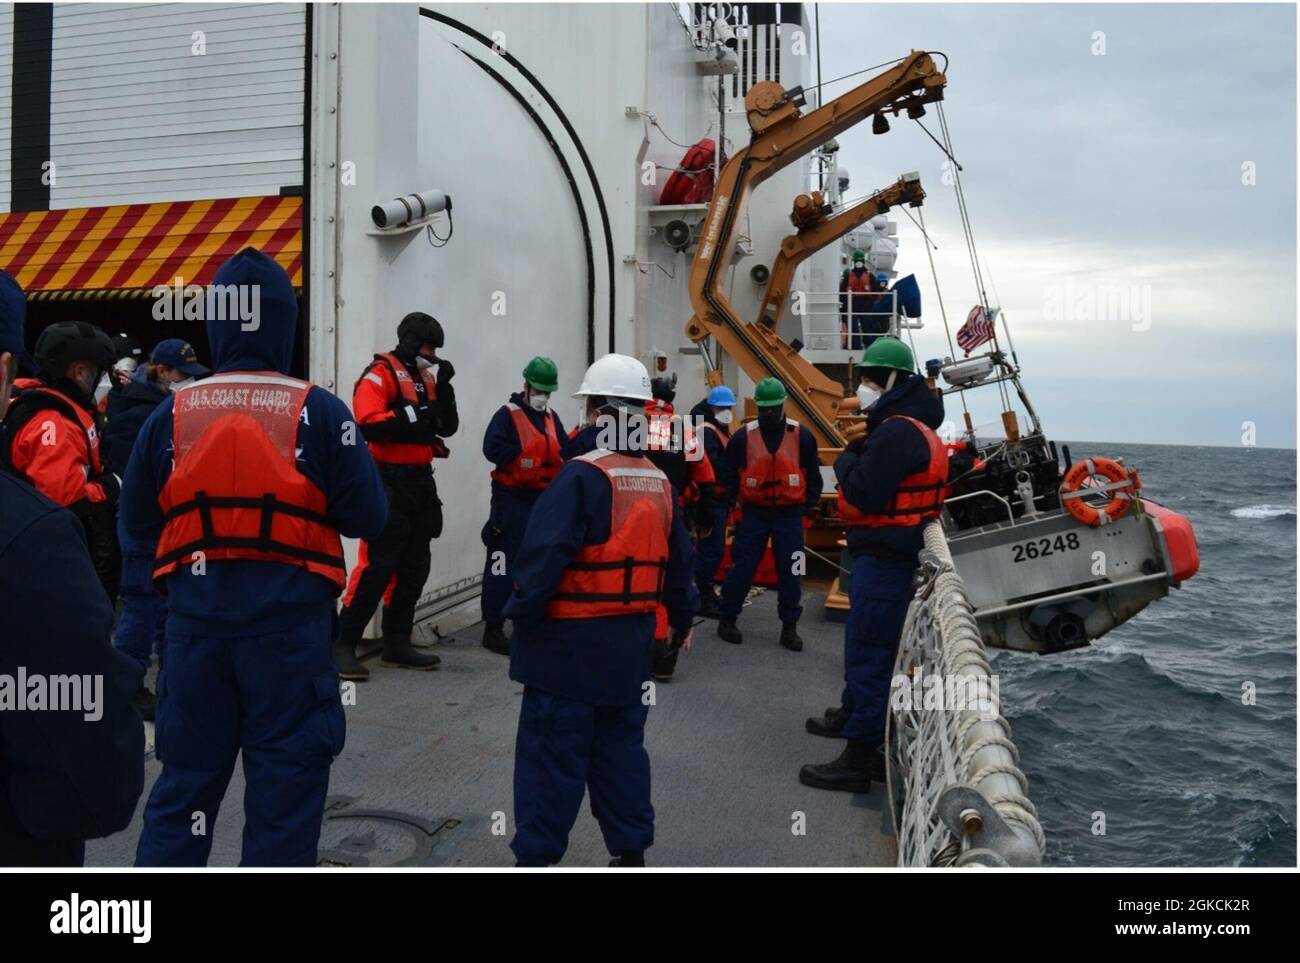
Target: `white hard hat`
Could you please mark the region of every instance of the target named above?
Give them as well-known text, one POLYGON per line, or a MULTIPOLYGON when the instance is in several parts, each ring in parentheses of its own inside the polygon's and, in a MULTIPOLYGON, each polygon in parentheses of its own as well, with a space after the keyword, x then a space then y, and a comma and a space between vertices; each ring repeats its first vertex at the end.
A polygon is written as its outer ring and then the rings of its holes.
POLYGON ((650 378, 646 367, 638 360, 629 356, 610 353, 596 360, 587 370, 578 390, 572 397, 602 396, 647 401, 652 400, 650 378))

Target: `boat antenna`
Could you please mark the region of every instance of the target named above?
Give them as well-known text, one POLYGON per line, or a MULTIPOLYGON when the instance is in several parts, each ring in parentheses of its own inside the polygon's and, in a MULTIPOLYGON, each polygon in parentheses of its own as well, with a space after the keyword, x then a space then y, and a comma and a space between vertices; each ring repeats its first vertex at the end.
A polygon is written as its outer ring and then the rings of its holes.
MULTIPOLYGON (((949 347, 949 357, 955 359, 955 349, 949 323, 943 301, 932 252, 932 247, 938 247, 931 242, 925 225, 924 212, 924 207, 919 207, 917 211, 919 222, 918 226, 926 242, 925 246, 946 337, 949 347)), ((969 425, 969 411, 966 401, 964 392, 958 392, 967 424, 969 425)))

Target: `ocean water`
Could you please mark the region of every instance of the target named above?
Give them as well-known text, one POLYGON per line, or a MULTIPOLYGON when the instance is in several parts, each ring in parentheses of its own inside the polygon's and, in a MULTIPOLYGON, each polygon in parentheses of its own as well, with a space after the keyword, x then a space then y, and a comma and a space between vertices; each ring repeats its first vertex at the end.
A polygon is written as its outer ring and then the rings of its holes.
POLYGON ((1042 658, 999 651, 994 659, 1004 705, 1047 839, 1049 865, 1106 866, 1276 866, 1296 863, 1296 451, 1271 449, 1070 443, 1071 457, 1120 456, 1140 470, 1145 494, 1189 518, 1196 530, 1202 563, 1198 575, 1088 648, 1042 658), (1253 685, 1255 705, 1243 705, 1243 686, 1253 685))

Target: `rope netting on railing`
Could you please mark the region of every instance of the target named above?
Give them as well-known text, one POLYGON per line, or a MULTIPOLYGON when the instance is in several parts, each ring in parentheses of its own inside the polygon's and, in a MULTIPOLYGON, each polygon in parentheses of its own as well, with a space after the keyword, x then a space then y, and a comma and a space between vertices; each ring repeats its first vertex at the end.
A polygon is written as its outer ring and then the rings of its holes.
POLYGON ((908 612, 894 672, 890 714, 891 744, 890 788, 901 866, 1004 865, 1040 865, 1044 849, 1044 838, 1006 719, 1001 714, 997 678, 992 672, 964 585, 954 566, 940 523, 926 524, 917 589, 908 612))

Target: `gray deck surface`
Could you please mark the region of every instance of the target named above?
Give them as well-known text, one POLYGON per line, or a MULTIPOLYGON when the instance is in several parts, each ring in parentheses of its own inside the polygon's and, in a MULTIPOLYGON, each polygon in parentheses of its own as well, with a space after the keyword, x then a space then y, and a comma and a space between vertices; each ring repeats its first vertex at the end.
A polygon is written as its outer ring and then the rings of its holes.
MULTIPOLYGON (((822 620, 820 595, 805 592, 804 652, 790 653, 779 646, 774 592, 756 595, 740 619, 745 644, 733 647, 717 639, 714 621, 699 625, 693 650, 680 658, 674 681, 659 685, 647 727, 647 746, 651 757, 657 841, 646 860, 651 866, 892 866, 896 852, 882 786, 862 796, 803 788, 796 779, 800 764, 833 759, 843 743, 806 734, 803 719, 836 703, 842 683, 842 626, 822 620), (802 812, 804 835, 791 832, 802 812)), ((371 681, 357 685, 356 705, 347 707, 347 747, 334 764, 320 854, 323 862, 342 865, 511 866, 513 746, 522 687, 507 678, 507 660, 480 647, 481 624, 436 647, 443 664, 435 673, 386 668, 370 659, 371 681)), ((216 826, 210 866, 238 864, 244 783, 238 766, 216 826)), ((131 865, 147 793, 161 766, 151 757, 147 762, 146 787, 132 827, 114 836, 87 844, 87 865, 131 865)), ((605 866, 610 859, 585 801, 562 866, 605 866)))

